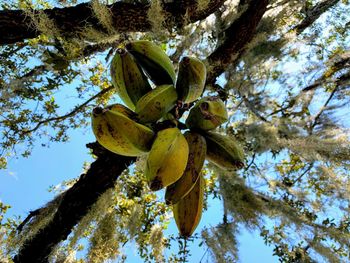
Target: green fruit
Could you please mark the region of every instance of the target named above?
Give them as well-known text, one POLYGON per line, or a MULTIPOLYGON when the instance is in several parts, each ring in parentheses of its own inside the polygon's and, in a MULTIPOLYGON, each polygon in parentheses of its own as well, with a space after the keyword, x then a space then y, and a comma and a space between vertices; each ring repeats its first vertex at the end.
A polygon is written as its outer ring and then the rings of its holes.
POLYGON ((126 52, 126 50, 119 48, 116 53, 111 63, 110 72, 112 79, 112 84, 116 89, 118 94, 123 101, 129 108, 134 109, 137 102, 143 95, 152 90, 147 78, 130 53, 126 52))
POLYGON ((223 169, 231 170, 235 170, 244 167, 244 152, 240 145, 231 137, 212 132, 207 132, 204 136, 206 140, 207 144, 207 159, 219 167, 223 169))
POLYGON ((174 107, 177 100, 177 94, 175 88, 171 85, 161 85, 146 94, 137 102, 135 111, 138 115, 139 119, 141 123, 148 123, 155 122, 164 116, 174 107))
POLYGON ((204 64, 199 60, 195 58, 191 57, 184 57, 180 62, 179 67, 179 71, 177 80, 176 85, 176 89, 179 96, 179 100, 185 103, 190 103, 196 100, 200 97, 204 90, 206 79, 206 68, 204 64))
POLYGON ((216 128, 228 120, 228 116, 226 108, 223 102, 220 98, 216 97, 204 97, 196 103, 194 107, 190 111, 188 118, 186 120, 186 125, 191 129, 211 130, 216 128))
POLYGON ((189 151, 188 144, 184 136, 178 128, 168 128, 158 132, 148 156, 145 172, 145 175, 148 181, 151 190, 156 191, 161 189, 177 181, 181 176, 185 170, 188 158, 188 153, 189 151))
POLYGON ((132 120, 124 113, 124 109, 121 107, 113 105, 110 109, 94 108, 92 116, 92 128, 97 141, 108 150, 117 154, 128 156, 138 156, 146 154, 150 149, 155 135, 153 131, 149 128, 132 120))
POLYGON ((189 154, 186 168, 183 174, 180 179, 173 184, 169 185, 166 190, 165 199, 167 204, 175 204, 178 202, 188 194, 194 186, 198 179, 200 175, 206 156, 206 142, 205 138, 201 135, 197 133, 191 132, 186 132, 184 136, 185 136, 189 146, 189 154))
POLYGON ((140 40, 131 42, 126 45, 126 49, 134 56, 136 60, 143 69, 147 75, 152 81, 155 85, 172 84, 174 85, 176 76, 174 68, 172 63, 170 59, 162 49, 158 46, 152 42, 144 40, 140 40))

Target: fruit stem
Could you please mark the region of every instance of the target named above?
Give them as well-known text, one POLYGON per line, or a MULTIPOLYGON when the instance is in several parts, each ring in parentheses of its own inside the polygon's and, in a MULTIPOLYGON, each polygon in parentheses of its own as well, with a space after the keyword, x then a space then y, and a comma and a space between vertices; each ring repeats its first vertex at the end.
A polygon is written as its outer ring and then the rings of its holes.
POLYGON ((118 48, 117 51, 118 54, 121 55, 125 55, 126 54, 126 50, 122 48, 118 48))
POLYGON ((183 57, 182 62, 186 65, 188 65, 190 62, 190 58, 188 57, 183 57))
POLYGON ((97 115, 99 115, 103 113, 103 108, 99 107, 95 107, 93 110, 93 114, 96 116, 97 115))
POLYGON ((183 254, 183 261, 184 263, 188 260, 186 260, 187 252, 186 247, 187 249, 187 237, 184 237, 184 241, 183 254))

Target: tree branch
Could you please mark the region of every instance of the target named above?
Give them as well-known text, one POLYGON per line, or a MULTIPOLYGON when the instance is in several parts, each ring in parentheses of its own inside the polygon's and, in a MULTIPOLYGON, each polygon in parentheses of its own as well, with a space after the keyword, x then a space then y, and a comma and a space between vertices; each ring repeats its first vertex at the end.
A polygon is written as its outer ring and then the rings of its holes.
POLYGON ((314 162, 311 162, 305 170, 293 181, 289 187, 294 186, 297 182, 301 181, 302 177, 306 175, 313 167, 314 166, 314 162))
POLYGON ((294 28, 299 36, 305 29, 311 25, 325 12, 331 8, 339 2, 339 0, 326 0, 316 4, 316 5, 309 10, 307 12, 306 16, 302 21, 302 22, 295 27, 294 28))
POLYGON ((99 157, 91 164, 90 169, 84 174, 80 176, 79 180, 69 189, 65 192, 61 202, 52 220, 31 239, 21 247, 18 253, 14 258, 15 263, 22 263, 26 262, 30 263, 35 262, 39 263, 48 262, 48 257, 52 250, 60 241, 65 240, 70 233, 72 229, 89 210, 90 208, 105 191, 113 186, 116 180, 125 168, 126 168, 135 161, 135 158, 122 156, 117 155, 106 150, 97 143, 92 143, 87 145, 88 148, 92 149, 94 154, 99 157))
MULTIPOLYGON (((106 29, 100 24, 98 19, 94 13, 90 3, 84 3, 71 7, 57 8, 42 10, 34 10, 34 14, 42 13, 52 20, 59 31, 59 35, 64 38, 83 37, 86 27, 90 27, 102 32, 106 32, 106 29)), ((115 3, 107 6, 112 15, 112 24, 116 32, 144 32, 151 30, 151 25, 148 19, 147 15, 150 5, 142 3, 128 3, 119 1, 115 3)), ((37 37, 40 33, 38 29, 30 25, 32 21, 23 10, 0 10, 0 45, 10 44, 37 37)), ((205 18, 218 9, 223 4, 224 0, 211 0, 204 10, 198 10, 193 8, 187 12, 188 17, 185 18, 186 9, 183 11, 182 1, 173 1, 164 3, 164 10, 169 14, 169 18, 166 22, 165 26, 169 28, 175 26, 182 26, 187 23, 191 23, 205 18)))
POLYGON ((338 89, 338 86, 336 86, 332 91, 330 95, 324 104, 316 115, 315 114, 314 120, 309 129, 311 134, 315 126, 319 124, 319 122, 318 122, 321 116, 327 108, 328 105, 331 101, 335 94, 338 89))
POLYGON ((216 79, 225 69, 229 65, 235 64, 237 62, 244 52, 248 43, 251 41, 254 36, 257 27, 262 17, 266 10, 269 0, 251 0, 249 3, 248 8, 243 12, 241 16, 234 21, 228 29, 224 31, 225 39, 223 43, 206 59, 210 67, 209 73, 207 77, 207 84, 213 85, 216 79))

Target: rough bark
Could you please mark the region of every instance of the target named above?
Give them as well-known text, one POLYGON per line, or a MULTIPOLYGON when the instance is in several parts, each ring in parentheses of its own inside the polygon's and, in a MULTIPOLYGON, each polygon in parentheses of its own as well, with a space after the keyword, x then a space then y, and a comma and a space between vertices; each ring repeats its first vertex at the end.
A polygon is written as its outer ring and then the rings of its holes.
MULTIPOLYGON (((72 37, 82 37, 87 26, 106 33, 106 29, 100 24, 89 3, 83 3, 72 7, 47 9, 39 11, 44 14, 54 22, 58 30, 61 37, 69 38, 72 37)), ((147 13, 149 8, 149 4, 117 2, 107 6, 110 10, 112 15, 112 22, 116 32, 143 32, 148 31, 152 28, 147 17, 147 13)), ((40 33, 35 27, 31 26, 31 18, 27 16, 22 10, 0 10, 0 45, 11 44, 33 38, 37 37, 40 33)), ((169 18, 166 22, 166 27, 181 26, 187 23, 191 23, 205 18, 218 9, 224 1, 222 0, 212 0, 204 10, 197 10, 194 6, 195 1, 180 1, 166 2, 163 9, 168 13, 169 18), (187 13, 188 17, 183 17, 187 13)))
POLYGON ((25 262, 31 263, 35 262, 39 263, 44 262, 48 262, 48 257, 52 250, 60 241, 65 240, 70 233, 72 229, 87 212, 91 206, 95 203, 100 195, 113 186, 116 180, 125 168, 134 162, 135 158, 120 156, 107 151, 96 143, 88 145, 98 157, 91 165, 90 169, 79 178, 78 182, 66 191, 54 217, 51 222, 36 235, 25 244, 14 258, 14 263, 25 262))
POLYGON ((210 67, 210 72, 207 77, 207 84, 214 84, 217 77, 222 73, 223 73, 227 66, 234 64, 238 61, 241 56, 244 52, 247 45, 252 39, 254 37, 256 29, 262 17, 266 10, 269 0, 251 0, 247 9, 242 14, 239 18, 234 21, 231 25, 224 33, 225 38, 223 42, 207 59, 207 61, 210 67))

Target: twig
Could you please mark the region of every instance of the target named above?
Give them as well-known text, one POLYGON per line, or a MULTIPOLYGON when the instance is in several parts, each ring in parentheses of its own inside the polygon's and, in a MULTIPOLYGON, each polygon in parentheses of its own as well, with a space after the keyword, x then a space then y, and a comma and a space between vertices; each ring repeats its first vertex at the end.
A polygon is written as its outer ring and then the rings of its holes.
POLYGON ((269 121, 263 116, 262 116, 254 106, 248 99, 245 95, 243 95, 241 96, 247 108, 257 117, 261 120, 265 122, 271 123, 269 122, 271 121, 269 121))
POLYGON ((21 77, 19 79, 31 78, 32 77, 37 75, 47 69, 48 68, 44 65, 41 65, 34 67, 32 70, 25 74, 21 77))
POLYGON ((207 248, 200 260, 199 263, 201 263, 205 256, 209 250, 209 247, 207 247, 207 248))
POLYGON ((292 186, 296 183, 301 180, 302 177, 310 171, 313 167, 313 163, 314 165, 313 161, 310 165, 309 163, 309 167, 306 169, 305 170, 301 175, 292 182, 290 186, 292 186))
POLYGON ((339 2, 339 0, 325 0, 318 3, 309 10, 307 11, 307 15, 302 22, 292 29, 296 31, 298 35, 302 33, 305 29, 315 22, 322 14, 331 8, 339 2))
POLYGON ((255 151, 250 162, 246 168, 244 169, 243 173, 246 173, 249 169, 254 163, 256 155, 256 153, 255 151))
POLYGON ((23 134, 27 134, 35 131, 40 128, 41 125, 54 121, 64 120, 65 119, 74 115, 85 107, 92 101, 114 88, 115 87, 111 86, 101 91, 92 97, 82 104, 76 107, 70 112, 64 115, 50 118, 40 121, 39 121, 35 127, 29 130, 26 130, 21 133, 23 134))
POLYGON ((326 108, 332 99, 334 95, 338 88, 338 86, 336 86, 333 90, 325 103, 321 108, 320 110, 316 115, 314 119, 314 121, 310 127, 309 130, 310 130, 309 133, 312 134, 313 129, 318 123, 318 121, 326 109, 326 108))
POLYGON ((183 262, 185 263, 186 261, 187 250, 186 252, 187 245, 187 239, 185 236, 184 241, 183 256, 183 262))
POLYGON ((19 51, 20 50, 27 46, 27 44, 23 42, 19 42, 15 44, 17 45, 17 47, 9 52, 7 53, 5 52, 0 54, 0 58, 6 59, 8 58, 19 51), (5 53, 7 54, 4 54, 5 53))

